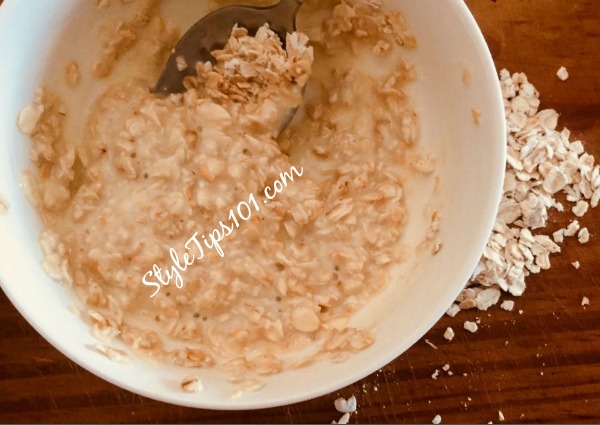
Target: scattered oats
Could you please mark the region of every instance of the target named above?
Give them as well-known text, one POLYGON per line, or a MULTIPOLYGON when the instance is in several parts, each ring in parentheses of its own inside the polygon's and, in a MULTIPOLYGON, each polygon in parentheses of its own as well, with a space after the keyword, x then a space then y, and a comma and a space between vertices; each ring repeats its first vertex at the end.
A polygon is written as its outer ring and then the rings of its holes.
POLYGON ((455 335, 455 334, 452 328, 450 327, 448 327, 445 331, 443 335, 446 340, 451 341, 452 341, 455 335))
POLYGON ((437 380, 439 374, 439 370, 437 368, 434 373, 431 376, 431 377, 433 380, 437 380))
POLYGON ((425 339, 425 343, 434 349, 437 350, 438 348, 435 344, 431 343, 428 339, 425 339))
POLYGON ((465 321, 464 324, 464 329, 468 330, 469 332, 474 333, 478 330, 478 326, 475 322, 469 321, 465 321))
POLYGON ((519 310, 518 312, 520 316, 521 315, 524 313, 523 310, 519 310))
POLYGON ((188 68, 188 64, 184 56, 180 55, 175 58, 176 62, 176 66, 179 72, 183 71, 188 68))
POLYGON ((475 108, 471 108, 472 115, 474 124, 479 125, 481 122, 481 112, 479 109, 475 108))
POLYGON ((582 306, 586 306, 590 305, 590 301, 589 298, 584 296, 582 299, 581 304, 582 306))
POLYGON ((578 240, 580 244, 584 244, 588 242, 590 237, 589 230, 585 227, 578 232, 578 240))
POLYGON ((121 363, 126 364, 130 363, 130 359, 127 353, 120 349, 110 347, 102 344, 97 343, 89 347, 95 351, 103 355, 113 361, 121 363))
POLYGON ((498 415, 499 421, 504 421, 505 419, 504 415, 503 415, 502 411, 498 411, 498 415))
POLYGON ((200 379, 192 375, 188 375, 182 379, 180 385, 181 389, 187 392, 194 393, 199 392, 203 390, 203 385, 200 379))
MULTIPOLYGON (((579 222, 574 220, 564 229, 557 230, 549 236, 542 233, 548 222, 548 211, 553 208, 560 212, 571 213, 578 217, 584 215, 590 207, 595 208, 600 201, 600 167, 594 164, 594 158, 586 152, 581 141, 570 141, 570 131, 566 129, 557 130, 559 114, 553 110, 540 110, 539 93, 523 73, 511 74, 503 68, 498 75, 504 100, 507 129, 507 162, 503 196, 491 237, 466 289, 462 291, 455 304, 460 309, 476 308, 485 309, 498 302, 495 298, 485 298, 486 302, 476 302, 477 298, 486 297, 478 294, 493 288, 519 297, 525 292, 527 276, 551 268, 550 256, 561 252, 560 244, 568 237, 576 236, 580 228, 579 222), (567 209, 555 198, 559 193, 566 196, 566 202, 573 204, 567 209)), ((453 316, 458 312, 455 306, 447 312, 453 316)), ((584 231, 583 240, 587 239, 584 231)))
POLYGON ((556 74, 560 80, 565 81, 569 78, 569 75, 567 69, 563 66, 561 66, 557 72, 556 74))
POLYGON ((334 405, 337 411, 343 413, 354 413, 357 408, 357 402, 355 396, 351 396, 348 400, 341 397, 334 401, 334 405))
POLYGON ((514 307, 514 301, 510 300, 504 300, 501 305, 501 308, 507 311, 512 311, 514 307))
POLYGON ((580 262, 578 261, 574 261, 576 262, 571 263, 572 265, 575 269, 579 269, 580 267, 580 262))
POLYGON ((431 423, 436 425, 441 423, 442 421, 442 419, 440 415, 436 415, 433 419, 431 423))

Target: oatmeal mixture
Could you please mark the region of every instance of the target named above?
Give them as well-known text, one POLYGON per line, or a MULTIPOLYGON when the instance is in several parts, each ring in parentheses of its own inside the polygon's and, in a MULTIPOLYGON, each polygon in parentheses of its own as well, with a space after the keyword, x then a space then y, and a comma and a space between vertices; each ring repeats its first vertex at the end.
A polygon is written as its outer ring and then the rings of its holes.
MULTIPOLYGON (((412 67, 398 58, 393 72, 375 77, 360 69, 356 52, 365 52, 367 60, 415 47, 416 42, 400 13, 383 11, 377 1, 346 0, 339 2, 308 2, 304 7, 308 13, 320 9, 324 17, 320 25, 287 36, 285 50, 276 35, 265 26, 254 36, 236 27, 225 49, 214 52, 216 64, 198 64, 198 77, 186 79, 186 93, 162 98, 149 92, 156 76, 126 80, 110 87, 93 103, 81 140, 66 140, 62 131, 65 120, 80 118, 68 112, 59 94, 43 87, 32 110, 39 112, 29 132, 32 139, 31 160, 36 169, 25 176, 26 188, 46 227, 41 237, 45 269, 52 277, 71 286, 88 309, 83 314, 101 340, 120 340, 148 357, 186 367, 218 367, 234 376, 265 376, 325 358, 338 362, 373 343, 370 331, 348 325, 353 313, 389 282, 389 266, 404 259, 407 248, 399 244, 407 216, 402 184, 411 173, 430 174, 434 168, 432 155, 417 152, 418 120, 404 88, 416 76, 412 67), (155 265, 165 268, 172 263, 168 252, 173 246, 181 256, 190 236, 209 232, 228 217, 228 211, 253 193, 261 209, 222 242, 225 258, 212 251, 186 271, 184 287, 165 286, 152 298, 153 289, 142 284, 142 276, 155 265), (305 171, 274 200, 266 199, 262 190, 292 166, 305 171), (279 124, 289 105, 304 105, 293 125, 278 136, 279 124)), ((117 39, 104 42, 93 75, 103 77, 110 72, 122 49, 136 49, 135 39, 153 26, 139 16, 124 23, 117 39)), ((158 14, 159 1, 140 1, 140 14, 158 14)), ((173 36, 158 38, 166 44, 154 47, 156 52, 170 52, 173 36)), ((193 378, 188 388, 197 388, 193 378)))

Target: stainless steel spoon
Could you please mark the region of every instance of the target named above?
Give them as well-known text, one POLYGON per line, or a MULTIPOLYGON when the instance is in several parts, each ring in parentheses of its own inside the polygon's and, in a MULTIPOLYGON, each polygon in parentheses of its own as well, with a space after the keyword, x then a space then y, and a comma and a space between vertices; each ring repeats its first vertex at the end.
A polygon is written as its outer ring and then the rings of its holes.
MULTIPOLYGON (((193 25, 179 41, 170 57, 162 74, 155 88, 157 94, 181 93, 185 91, 183 80, 186 76, 196 75, 196 63, 201 62, 216 62, 211 52, 224 47, 230 36, 233 28, 236 24, 249 30, 252 35, 266 22, 285 44, 286 34, 294 32, 296 28, 296 16, 299 8, 305 0, 281 0, 278 4, 268 7, 232 6, 219 9, 211 13, 193 25), (189 66, 181 72, 177 66, 177 57, 183 57, 189 66)), ((291 118, 283 126, 287 126, 291 118)))

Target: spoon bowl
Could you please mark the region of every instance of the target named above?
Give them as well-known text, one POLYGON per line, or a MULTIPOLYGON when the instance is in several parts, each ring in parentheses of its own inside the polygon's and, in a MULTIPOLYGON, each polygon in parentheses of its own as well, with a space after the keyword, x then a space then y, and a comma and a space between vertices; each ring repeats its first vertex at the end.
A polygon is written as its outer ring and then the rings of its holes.
MULTIPOLYGON (((185 92, 184 82, 185 77, 196 75, 196 63, 215 62, 211 52, 223 48, 228 40, 235 25, 245 28, 252 34, 265 24, 269 24, 270 29, 276 33, 285 45, 286 34, 294 32, 296 28, 296 19, 297 11, 305 0, 281 0, 277 5, 266 7, 232 6, 219 9, 209 14, 200 20, 187 31, 175 47, 155 88, 155 92, 160 95, 185 92), (182 70, 181 63, 188 64, 182 70)), ((291 116, 287 123, 291 120, 291 116)))

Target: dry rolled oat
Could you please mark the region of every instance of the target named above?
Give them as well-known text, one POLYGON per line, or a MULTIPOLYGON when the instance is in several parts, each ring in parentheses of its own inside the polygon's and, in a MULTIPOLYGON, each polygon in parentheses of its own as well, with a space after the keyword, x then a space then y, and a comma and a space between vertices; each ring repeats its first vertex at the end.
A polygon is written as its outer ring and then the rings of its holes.
POLYGON ((455 334, 452 328, 450 327, 448 327, 445 331, 443 335, 446 340, 451 341, 452 341, 455 335, 455 334))
POLYGON ((501 305, 501 308, 507 311, 512 311, 514 307, 514 301, 510 300, 504 300, 501 305))
POLYGON ((469 321, 465 321, 464 324, 464 329, 472 333, 474 333, 478 330, 478 326, 475 322, 469 321))
POLYGON ((339 398, 334 401, 334 405, 337 411, 341 413, 352 413, 356 412, 357 406, 356 396, 351 396, 349 399, 339 398))
POLYGON ((565 81, 569 78, 569 74, 567 70, 564 66, 561 66, 557 72, 557 76, 560 80, 565 81))
POLYGON ((584 227, 585 228, 580 229, 578 233, 578 239, 579 243, 584 244, 588 242, 589 242, 590 235, 588 229, 584 227))
POLYGON ((347 412, 348 413, 344 413, 341 418, 337 421, 332 421, 332 424, 348 424, 351 415, 347 412))
POLYGON ((521 296, 526 288, 526 277, 550 268, 550 256, 561 252, 560 244, 568 237, 577 236, 581 244, 589 241, 589 231, 581 229, 578 220, 574 219, 566 228, 557 230, 550 235, 543 234, 548 222, 548 212, 553 209, 559 212, 571 212, 574 217, 582 217, 600 201, 600 169, 592 156, 586 153, 582 141, 570 141, 570 133, 568 129, 557 130, 558 114, 555 110, 540 110, 539 93, 523 73, 511 74, 503 69, 499 75, 505 107, 505 116, 508 129, 507 142, 507 162, 503 196, 494 229, 472 279, 454 304, 448 309, 447 314, 454 316, 462 309, 474 308, 485 309, 498 302, 501 297, 485 297, 486 302, 482 302, 482 293, 494 289, 507 292, 514 296, 521 296), (568 211, 555 197, 560 193, 566 195, 566 201, 574 205, 568 211))

